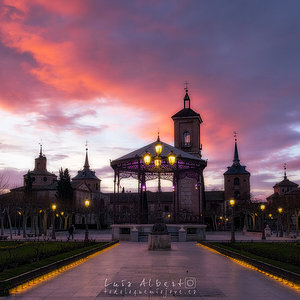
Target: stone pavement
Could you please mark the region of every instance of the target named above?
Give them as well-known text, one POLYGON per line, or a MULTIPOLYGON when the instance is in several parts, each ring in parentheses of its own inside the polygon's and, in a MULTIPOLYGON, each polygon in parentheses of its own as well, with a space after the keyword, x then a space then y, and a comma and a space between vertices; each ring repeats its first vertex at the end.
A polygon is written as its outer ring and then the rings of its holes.
POLYGON ((175 292, 177 296, 167 296, 167 299, 239 299, 246 300, 273 299, 299 299, 300 295, 297 291, 259 273, 241 266, 222 256, 197 245, 193 242, 172 243, 172 251, 148 251, 146 243, 122 242, 113 248, 99 254, 74 268, 67 271, 50 280, 9 298, 16 299, 101 299, 107 300, 134 299, 163 299, 168 293, 175 292), (149 297, 151 291, 159 295, 149 297), (123 296, 124 292, 128 295, 123 296))

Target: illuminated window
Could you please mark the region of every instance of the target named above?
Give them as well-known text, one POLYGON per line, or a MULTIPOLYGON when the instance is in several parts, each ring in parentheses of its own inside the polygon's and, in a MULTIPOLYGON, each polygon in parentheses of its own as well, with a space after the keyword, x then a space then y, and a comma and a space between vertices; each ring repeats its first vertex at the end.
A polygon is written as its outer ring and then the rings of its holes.
POLYGON ((187 131, 183 133, 183 146, 186 147, 190 147, 191 145, 191 136, 189 132, 187 131))

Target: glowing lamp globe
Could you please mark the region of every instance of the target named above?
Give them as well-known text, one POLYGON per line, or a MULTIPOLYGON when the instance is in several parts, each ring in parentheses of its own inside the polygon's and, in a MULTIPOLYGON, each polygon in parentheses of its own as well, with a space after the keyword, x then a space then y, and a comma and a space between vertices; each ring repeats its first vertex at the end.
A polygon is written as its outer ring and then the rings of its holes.
POLYGON ((157 142, 155 145, 155 150, 157 155, 160 155, 162 151, 162 146, 161 142, 157 142))
POLYGON ((176 161, 176 157, 172 151, 168 156, 168 161, 171 166, 173 166, 174 165, 176 161))
POLYGON ((278 208, 278 212, 281 214, 283 211, 283 209, 282 208, 278 208))
POLYGON ((155 167, 159 168, 161 165, 161 158, 157 156, 154 158, 154 161, 155 167))
POLYGON ((90 200, 86 199, 84 203, 85 205, 85 207, 89 207, 90 203, 90 200))
POLYGON ((266 205, 262 204, 261 203, 260 208, 263 212, 265 210, 265 206, 266 205))
POLYGON ((229 202, 232 207, 235 205, 235 200, 234 199, 230 199, 229 202))
POLYGON ((55 205, 57 204, 53 204, 52 206, 52 210, 55 211, 57 206, 55 205))
POLYGON ((145 165, 149 165, 151 162, 151 155, 148 153, 146 153, 143 158, 145 165))

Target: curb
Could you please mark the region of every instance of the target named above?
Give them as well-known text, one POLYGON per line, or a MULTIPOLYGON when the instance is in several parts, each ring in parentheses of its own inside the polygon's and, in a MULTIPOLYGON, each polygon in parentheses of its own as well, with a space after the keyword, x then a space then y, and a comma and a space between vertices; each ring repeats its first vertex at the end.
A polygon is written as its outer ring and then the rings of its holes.
POLYGON ((280 268, 269 264, 243 255, 230 250, 224 249, 206 242, 197 242, 200 244, 207 247, 215 250, 220 253, 232 258, 240 260, 249 264, 263 271, 282 278, 295 283, 298 285, 300 284, 300 275, 296 273, 289 271, 280 268))

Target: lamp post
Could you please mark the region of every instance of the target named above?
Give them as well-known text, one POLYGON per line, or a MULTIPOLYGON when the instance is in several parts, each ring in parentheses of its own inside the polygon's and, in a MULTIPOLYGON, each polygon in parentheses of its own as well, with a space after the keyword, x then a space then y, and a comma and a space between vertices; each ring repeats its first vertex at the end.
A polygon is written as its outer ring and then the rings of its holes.
POLYGON ((88 223, 87 222, 87 212, 90 205, 90 200, 87 199, 84 201, 85 209, 86 207, 85 212, 85 238, 84 242, 87 243, 89 240, 88 223))
POLYGON ((260 207, 262 213, 261 218, 262 234, 262 240, 265 240, 266 239, 264 227, 264 211, 266 206, 263 204, 261 204, 260 207))
POLYGON ((279 237, 283 237, 282 218, 283 208, 279 207, 281 208, 278 208, 279 215, 280 225, 280 232, 279 237))
POLYGON ((56 204, 52 204, 52 206, 51 207, 53 212, 52 217, 52 239, 55 240, 56 240, 55 229, 55 211, 57 207, 56 204))
POLYGON ((166 233, 167 233, 167 229, 164 221, 162 215, 160 199, 161 187, 161 179, 160 175, 161 167, 162 162, 165 162, 171 166, 175 165, 176 159, 176 158, 175 154, 171 151, 168 156, 167 158, 161 156, 161 155, 163 148, 162 144, 160 140, 158 135, 157 141, 154 147, 155 148, 156 156, 152 157, 150 153, 148 152, 147 151, 143 157, 144 165, 148 166, 150 165, 152 160, 154 161, 154 166, 157 171, 158 175, 158 215, 156 223, 153 227, 153 232, 166 233))
POLYGON ((232 209, 232 213, 231 228, 231 243, 234 243, 235 242, 235 238, 234 223, 234 211, 235 201, 236 203, 235 199, 231 199, 230 198, 229 203, 232 209))

